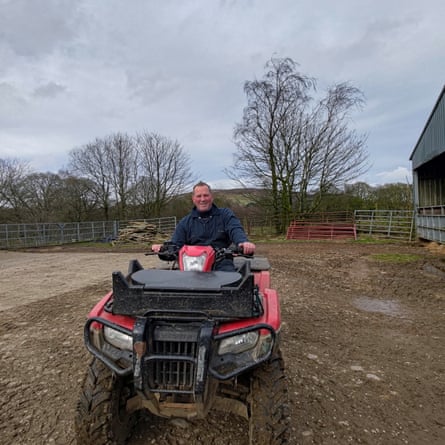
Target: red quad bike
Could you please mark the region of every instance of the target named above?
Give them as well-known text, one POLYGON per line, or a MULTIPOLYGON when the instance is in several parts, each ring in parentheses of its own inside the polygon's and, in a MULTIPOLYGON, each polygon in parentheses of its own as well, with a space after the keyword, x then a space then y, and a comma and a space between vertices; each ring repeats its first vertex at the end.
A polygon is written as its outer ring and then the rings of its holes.
POLYGON ((209 246, 184 246, 179 250, 172 244, 166 242, 158 255, 169 266, 161 269, 144 269, 136 259, 130 262, 127 276, 118 271, 112 274, 112 290, 90 312, 84 331, 85 345, 93 357, 87 371, 78 403, 75 421, 77 443, 93 445, 124 444, 130 434, 136 420, 136 411, 144 409, 157 416, 187 418, 204 418, 210 409, 229 411, 249 420, 249 444, 274 445, 289 443, 288 396, 279 341, 281 322, 279 302, 277 292, 270 288, 270 265, 265 257, 246 257, 237 249, 214 249, 209 246), (237 270, 233 272, 215 271, 213 265, 227 257, 233 257, 237 270))

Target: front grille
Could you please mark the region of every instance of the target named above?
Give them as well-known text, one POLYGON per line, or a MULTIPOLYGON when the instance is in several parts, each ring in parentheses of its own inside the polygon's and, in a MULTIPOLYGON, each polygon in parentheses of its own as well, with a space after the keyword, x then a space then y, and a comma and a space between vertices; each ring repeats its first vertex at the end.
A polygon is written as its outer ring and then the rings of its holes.
POLYGON ((197 343, 183 342, 159 341, 155 341, 153 346, 154 350, 154 355, 150 361, 151 369, 149 373, 150 377, 150 386, 154 389, 158 390, 188 392, 193 392, 195 376, 195 364, 197 347, 197 343), (160 359, 155 357, 160 355, 160 359))
POLYGON ((183 393, 193 393, 196 388, 196 372, 198 360, 198 345, 201 326, 199 324, 175 323, 170 324, 157 324, 150 329, 151 335, 151 341, 148 341, 149 349, 145 357, 147 382, 150 390, 158 392, 183 393))

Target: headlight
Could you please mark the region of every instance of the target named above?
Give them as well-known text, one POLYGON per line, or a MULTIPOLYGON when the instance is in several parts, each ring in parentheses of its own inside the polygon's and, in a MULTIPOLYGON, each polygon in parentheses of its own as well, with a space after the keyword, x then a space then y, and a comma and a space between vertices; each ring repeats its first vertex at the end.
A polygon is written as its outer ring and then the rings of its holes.
POLYGON ((267 359, 270 355, 274 344, 273 337, 270 333, 266 334, 257 330, 253 330, 245 333, 221 339, 216 353, 212 358, 210 367, 210 371, 219 378, 223 379, 232 377, 250 368, 267 359))
POLYGON ((237 354, 248 350, 254 348, 258 340, 259 335, 257 331, 252 331, 243 334, 230 337, 221 340, 218 351, 218 355, 223 355, 228 353, 237 354))
POLYGON ((184 270, 187 271, 203 271, 206 258, 206 257, 205 253, 199 256, 189 256, 185 254, 184 254, 182 258, 184 270))
POLYGON ((132 351, 133 345, 133 341, 132 337, 126 334, 120 332, 107 326, 104 326, 104 339, 109 343, 118 349, 132 351))

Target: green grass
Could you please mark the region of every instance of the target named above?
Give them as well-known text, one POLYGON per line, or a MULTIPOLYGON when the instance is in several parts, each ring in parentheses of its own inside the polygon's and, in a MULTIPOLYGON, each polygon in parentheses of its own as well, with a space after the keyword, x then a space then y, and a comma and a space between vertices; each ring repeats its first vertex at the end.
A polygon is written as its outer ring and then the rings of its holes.
POLYGON ((393 238, 383 238, 368 236, 360 236, 356 240, 352 241, 355 243, 364 244, 394 244, 395 242, 404 243, 409 242, 405 240, 401 240, 393 238))
POLYGON ((370 258, 378 261, 391 263, 395 263, 399 264, 417 261, 422 258, 420 255, 410 254, 404 254, 396 253, 392 254, 386 253, 380 254, 374 254, 370 255, 370 258))
POLYGON ((255 243, 280 243, 288 241, 284 236, 249 236, 250 241, 254 242, 255 243))

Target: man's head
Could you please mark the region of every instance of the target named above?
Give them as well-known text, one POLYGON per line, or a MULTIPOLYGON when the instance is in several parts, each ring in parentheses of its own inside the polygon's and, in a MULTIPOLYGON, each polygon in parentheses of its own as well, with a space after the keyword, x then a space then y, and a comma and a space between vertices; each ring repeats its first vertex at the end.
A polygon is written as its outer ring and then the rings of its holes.
POLYGON ((212 207, 213 201, 213 197, 210 186, 206 183, 201 181, 194 185, 192 195, 192 201, 196 208, 200 212, 204 212, 208 211, 212 207))

